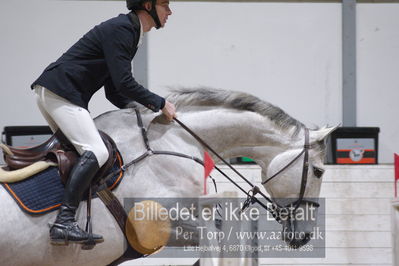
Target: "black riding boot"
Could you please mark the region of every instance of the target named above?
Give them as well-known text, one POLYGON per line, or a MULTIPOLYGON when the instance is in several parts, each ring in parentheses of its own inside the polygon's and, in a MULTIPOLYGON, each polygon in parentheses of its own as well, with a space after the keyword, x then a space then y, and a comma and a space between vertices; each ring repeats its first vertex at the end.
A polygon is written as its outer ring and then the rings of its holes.
MULTIPOLYGON (((70 242, 78 243, 82 243, 89 238, 89 234, 78 226, 75 219, 75 214, 84 193, 88 188, 92 180, 99 168, 98 162, 94 154, 87 150, 79 159, 78 161, 71 171, 70 177, 65 186, 65 190, 62 204, 58 215, 55 222, 50 229, 50 235, 51 243, 57 245, 66 245, 70 242)), ((93 234, 94 241, 98 243, 103 241, 103 237, 99 235, 93 234)))

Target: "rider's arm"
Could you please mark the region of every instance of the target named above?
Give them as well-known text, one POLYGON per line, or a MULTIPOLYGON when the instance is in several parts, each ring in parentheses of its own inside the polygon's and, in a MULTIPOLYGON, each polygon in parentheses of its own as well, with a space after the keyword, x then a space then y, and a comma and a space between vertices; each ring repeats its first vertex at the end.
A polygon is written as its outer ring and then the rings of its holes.
POLYGON ((131 26, 127 25, 119 25, 117 26, 107 26, 102 32, 102 36, 100 36, 105 59, 107 64, 113 84, 117 92, 130 99, 138 102, 155 112, 163 108, 165 104, 165 99, 150 91, 135 81, 132 75, 131 62, 133 58, 136 48, 134 47, 135 43, 135 38, 138 38, 137 34, 131 26))
POLYGON ((112 80, 113 79, 109 78, 105 81, 104 88, 106 97, 112 104, 121 109, 125 108, 128 104, 132 102, 133 101, 129 98, 118 92, 113 84, 112 80))

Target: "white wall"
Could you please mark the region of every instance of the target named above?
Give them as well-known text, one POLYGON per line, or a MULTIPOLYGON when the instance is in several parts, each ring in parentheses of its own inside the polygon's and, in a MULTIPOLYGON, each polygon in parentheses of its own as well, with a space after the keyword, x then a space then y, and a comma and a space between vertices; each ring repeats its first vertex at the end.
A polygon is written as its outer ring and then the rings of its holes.
POLYGON ((357 82, 358 96, 357 117, 359 126, 378 126, 381 128, 380 137, 380 152, 381 162, 393 162, 393 152, 399 153, 399 77, 398 73, 399 65, 399 3, 395 4, 359 4, 358 8, 357 59, 357 64, 358 84, 357 82))
POLYGON ((172 4, 174 13, 170 19, 168 27, 160 33, 150 32, 150 85, 157 89, 166 85, 207 86, 246 91, 279 106, 298 119, 309 125, 336 124, 341 121, 341 20, 341 4, 311 3, 208 3, 181 2, 172 4))
MULTIPOLYGON (((247 91, 281 107, 294 117, 310 126, 327 124, 334 125, 341 122, 342 81, 341 68, 341 5, 337 3, 226 3, 172 2, 171 6, 174 13, 170 18, 165 29, 149 32, 149 88, 165 96, 167 86, 207 86, 247 91)), ((89 29, 100 22, 125 11, 125 1, 90 1, 2 0, 0 4, 0 79, 2 83, 0 90, 0 129, 7 125, 32 125, 45 123, 36 106, 29 86, 47 65, 58 57, 89 29)), ((359 4, 358 17, 358 88, 358 116, 359 126, 381 126, 380 162, 392 162, 392 151, 399 151, 399 143, 396 139, 399 127, 394 118, 398 110, 395 101, 398 97, 397 86, 398 53, 399 40, 397 28, 399 17, 395 16, 399 11, 399 4, 359 4)), ((113 108, 101 94, 95 96, 90 106, 93 116, 113 108)))
MULTIPOLYGON (((36 0, 25 1, 21 0, 1 0, 0 5, 0 34, 1 38, 0 47, 0 76, 1 84, 0 108, 1 112, 0 121, 0 128, 6 125, 26 125, 45 124, 45 120, 41 116, 35 102, 33 95, 30 90, 30 85, 41 73, 48 64, 54 61, 85 33, 95 25, 109 18, 125 11, 125 6, 123 2, 94 1, 84 1, 80 2, 70 1, 58 1, 36 0)), ((104 100, 92 106, 93 111, 105 110, 112 105, 102 106, 104 100)))

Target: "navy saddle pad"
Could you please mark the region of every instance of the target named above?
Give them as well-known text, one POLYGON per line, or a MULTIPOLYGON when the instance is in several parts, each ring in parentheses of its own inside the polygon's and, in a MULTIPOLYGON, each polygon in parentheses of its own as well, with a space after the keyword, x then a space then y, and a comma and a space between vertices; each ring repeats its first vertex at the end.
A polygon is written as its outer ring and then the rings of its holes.
MULTIPOLYGON (((64 185, 62 184, 60 176, 56 167, 49 167, 49 168, 25 180, 14 183, 1 183, 21 208, 24 211, 32 215, 41 215, 56 210, 60 207, 62 201, 64 190, 64 185)), ((113 189, 121 182, 123 175, 122 171, 106 181, 108 188, 113 189)), ((119 169, 123 164, 121 157, 118 155, 118 159, 108 174, 119 169)))

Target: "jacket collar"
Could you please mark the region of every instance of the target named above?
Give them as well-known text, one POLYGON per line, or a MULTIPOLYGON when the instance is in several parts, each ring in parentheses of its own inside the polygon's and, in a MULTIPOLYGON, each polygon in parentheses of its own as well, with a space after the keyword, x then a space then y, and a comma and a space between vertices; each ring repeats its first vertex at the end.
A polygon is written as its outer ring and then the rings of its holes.
POLYGON ((137 48, 142 42, 144 32, 143 31, 143 27, 137 15, 133 10, 132 12, 128 13, 128 16, 131 21, 133 25, 134 30, 138 31, 140 36, 138 41, 137 44, 137 48))

